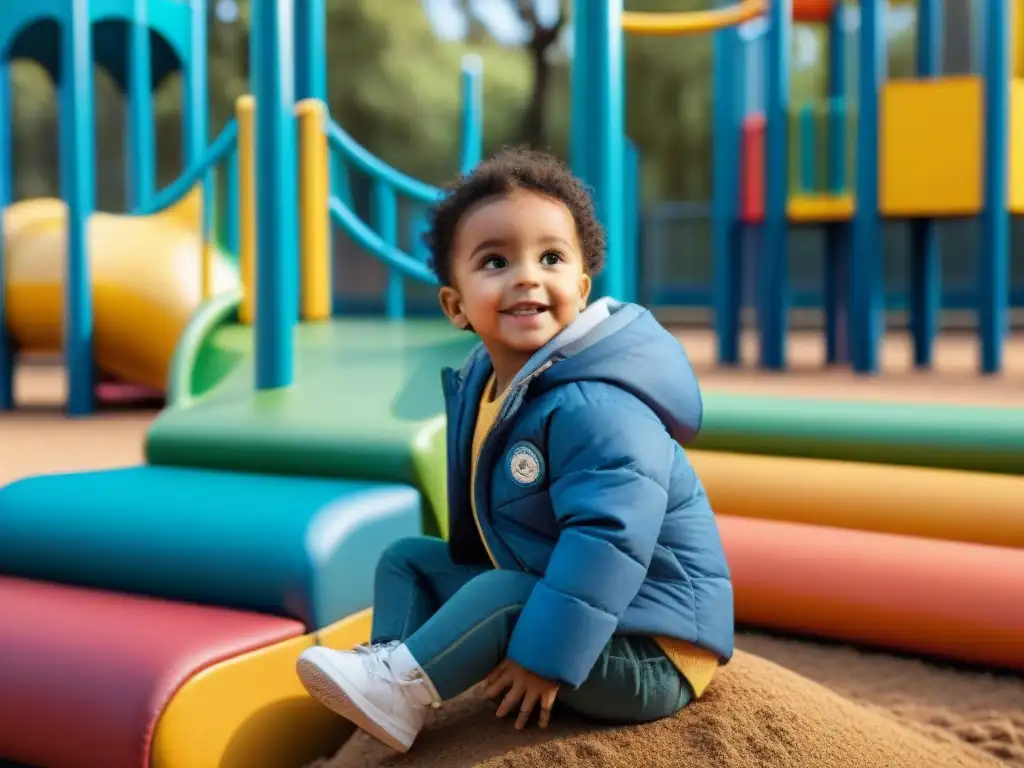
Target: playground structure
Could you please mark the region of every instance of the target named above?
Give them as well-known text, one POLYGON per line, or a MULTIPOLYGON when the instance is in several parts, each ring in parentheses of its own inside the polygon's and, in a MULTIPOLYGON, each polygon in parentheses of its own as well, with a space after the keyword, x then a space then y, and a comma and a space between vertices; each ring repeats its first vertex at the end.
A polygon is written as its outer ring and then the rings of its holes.
POLYGON ((8 170, 0 183, 0 208, 4 209, 0 257, 0 411, 13 407, 12 379, 16 348, 42 344, 47 351, 59 337, 68 372, 68 404, 71 414, 91 411, 94 382, 94 341, 98 341, 101 362, 124 363, 145 381, 159 383, 160 364, 120 350, 151 345, 165 352, 201 298, 185 288, 175 289, 175 271, 202 264, 206 290, 217 268, 215 253, 200 255, 212 218, 212 206, 199 201, 203 228, 190 227, 186 216, 179 227, 141 227, 148 235, 131 234, 117 246, 97 233, 91 250, 88 223, 93 211, 95 179, 94 144, 93 61, 104 67, 127 96, 126 155, 128 206, 140 213, 156 213, 172 201, 155 199, 155 128, 151 94, 171 72, 181 70, 183 85, 183 158, 189 168, 207 151, 208 113, 205 6, 189 3, 141 4, 127 12, 123 4, 52 2, 8 5, 0 15, 0 168, 11 169, 10 62, 20 57, 36 60, 59 86, 61 201, 32 201, 8 210, 12 192, 8 170), (153 282, 148 302, 139 295, 142 253, 152 249, 159 264, 148 277, 153 282), (155 315, 136 311, 132 329, 124 329, 126 307, 153 305, 153 294, 163 295, 155 315), (24 241, 14 259, 7 252, 16 237, 49 240, 50 254, 24 241), (119 247, 122 252, 109 258, 92 256, 119 247), (96 291, 89 289, 98 271, 96 291), (50 264, 40 270, 39 258, 50 264), (94 315, 93 296, 100 305, 94 315))
POLYGON ((935 219, 979 216, 976 307, 983 374, 1000 371, 1008 326, 1010 217, 1024 206, 1018 130, 1011 130, 1022 110, 1020 2, 1007 0, 978 4, 984 55, 981 75, 940 76, 939 61, 942 42, 941 6, 938 0, 918 2, 917 79, 885 82, 883 25, 888 2, 845 3, 838 0, 745 1, 696 15, 650 21, 634 14, 618 14, 603 2, 576 32, 573 43, 594 69, 575 68, 572 147, 574 168, 594 186, 609 234, 609 291, 631 299, 630 280, 637 267, 626 247, 627 235, 613 191, 634 182, 617 175, 629 166, 623 143, 621 39, 623 31, 653 36, 715 32, 713 203, 714 304, 719 364, 737 365, 745 267, 755 269, 761 367, 784 370, 789 306, 789 238, 791 224, 825 223, 827 363, 850 363, 857 373, 877 373, 884 322, 881 225, 883 218, 911 219, 911 316, 915 365, 930 367, 941 307, 940 255, 935 219), (822 104, 792 105, 790 97, 790 45, 794 22, 828 24, 829 95, 822 104), (845 17, 850 6, 860 9, 855 99, 847 98, 845 17), (819 146, 825 145, 826 164, 815 163, 819 146))
MULTIPOLYGON (((71 416, 91 413, 96 403, 98 374, 161 392, 168 379, 174 347, 201 301, 239 289, 238 263, 250 282, 255 268, 254 195, 239 199, 240 173, 253 185, 252 162, 240 169, 238 145, 240 120, 249 132, 241 141, 253 141, 253 100, 240 101, 240 119, 229 122, 207 147, 206 2, 153 3, 153 6, 87 3, 88 15, 80 20, 65 2, 0 13, 0 81, 9 88, 9 62, 20 57, 38 62, 60 86, 62 199, 24 200, 10 206, 11 188, 7 174, 0 185, 0 398, 0 412, 14 408, 13 377, 18 353, 64 351, 68 384, 67 410, 71 416), (126 185, 130 215, 93 213, 93 74, 59 82, 61 60, 92 61, 105 68, 126 95, 126 185), (165 189, 155 190, 155 134, 152 94, 169 74, 182 73, 184 172, 165 189)), ((425 210, 437 200, 440 190, 392 171, 332 123, 329 127, 331 172, 302 179, 303 194, 317 193, 316 184, 330 181, 343 204, 333 212, 353 227, 356 242, 399 243, 397 196, 402 193, 425 210), (360 170, 375 179, 372 227, 355 218, 348 186, 349 170, 360 170)), ((463 113, 460 169, 478 163, 482 138, 479 58, 467 55, 462 72, 463 113)), ((319 294, 303 300, 304 320, 330 315, 329 266, 321 256, 330 241, 321 223, 302 230, 322 239, 302 242, 303 253, 317 253, 304 271, 305 289, 319 294)), ((307 92, 322 96, 322 62, 312 62, 316 50, 305 47, 308 66, 295 76, 299 101, 307 92)), ((388 280, 386 315, 402 318, 404 273, 393 268, 388 280)), ((0 168, 10 168, 11 137, 0 133, 0 168)), ((241 308, 244 321, 251 321, 252 283, 241 308)), ((3 122, 11 124, 9 99, 0 99, 3 122)), ((411 266, 413 276, 431 279, 421 262, 411 266)))
POLYGON ((940 258, 936 219, 978 216, 976 311, 982 373, 996 373, 1002 368, 1004 341, 1009 328, 1010 215, 1024 210, 1024 147, 1020 146, 1024 93, 1020 88, 1020 2, 1003 0, 977 4, 983 61, 979 75, 942 76, 940 66, 943 31, 940 0, 917 2, 917 78, 886 81, 884 22, 889 2, 860 1, 855 94, 847 94, 846 22, 848 3, 794 0, 792 17, 786 11, 787 3, 772 3, 767 17, 717 33, 715 67, 715 137, 713 222, 716 260, 715 307, 720 363, 738 363, 742 270, 755 268, 761 366, 784 370, 789 301, 788 268, 790 223, 825 224, 825 299, 827 363, 851 363, 855 372, 876 373, 884 328, 882 218, 910 220, 911 277, 910 318, 916 366, 930 367, 941 305, 940 258), (820 104, 792 105, 789 92, 790 44, 793 20, 828 24, 828 97, 820 104), (826 163, 815 162, 823 146, 826 163), (744 247, 756 251, 744 260, 744 247))
MULTIPOLYGON (((147 434, 145 466, 23 479, 0 490, 0 757, 26 765, 188 768, 296 767, 332 750, 346 733, 304 693, 292 669, 299 652, 315 643, 347 647, 368 638, 374 564, 383 547, 403 535, 446 532, 445 425, 436 372, 461 362, 474 339, 439 322, 331 318, 326 245, 332 221, 393 269, 389 306, 398 311, 402 278, 431 279, 421 259, 397 247, 392 214, 395 193, 430 202, 439 191, 398 173, 362 149, 330 119, 323 102, 323 10, 315 0, 254 4, 252 26, 253 95, 240 100, 236 117, 184 175, 146 207, 155 211, 184 200, 212 165, 235 154, 226 197, 236 201, 239 289, 213 295, 200 305, 179 338, 168 374, 168 405, 147 434), (333 154, 373 175, 377 205, 370 225, 356 215, 325 171, 333 154), (305 64, 286 58, 290 50, 313 52, 305 64)), ((773 629, 828 637, 1024 670, 1024 613, 1012 596, 1024 590, 1024 531, 1015 501, 1024 498, 1024 422, 1019 411, 735 397, 707 393, 703 428, 691 455, 717 510, 735 580, 738 620, 773 629)), ((683 15, 676 18, 610 14, 611 19, 668 34, 742 21, 739 14, 683 15)), ((614 72, 610 30, 585 24, 577 69, 614 72)), ((589 182, 621 178, 626 142, 594 142, 619 147, 585 160, 589 182)), ((464 168, 477 162, 479 147, 472 129, 464 131, 464 168)), ((617 257, 629 258, 621 239, 628 216, 619 210, 617 257)), ((602 216, 616 204, 604 186, 602 216)), ((623 273, 612 270, 606 290, 613 292, 623 273)))
MULTIPOLYGON (((161 211, 185 192, 195 192, 202 229, 180 217, 181 228, 162 238, 152 259, 178 265, 163 271, 164 285, 147 280, 163 311, 147 312, 153 300, 138 297, 139 267, 122 235, 89 245, 82 222, 92 215, 56 201, 31 201, 8 208, 2 247, 11 250, 13 231, 32 232, 10 255, 0 251, 0 317, 0 410, 13 408, 12 379, 17 350, 65 348, 69 382, 68 411, 80 415, 93 410, 95 372, 162 390, 174 343, 200 301, 235 281, 228 266, 238 253, 237 162, 232 138, 222 133, 224 155, 202 163, 206 125, 205 62, 190 53, 205 36, 205 19, 193 3, 157 4, 147 18, 152 37, 115 16, 99 14, 81 55, 97 48, 96 61, 107 67, 128 95, 127 157, 129 204, 138 215, 161 211), (179 68, 184 73, 184 136, 186 168, 203 172, 154 194, 153 119, 146 90, 179 68), (230 188, 223 231, 213 238, 219 178, 230 188), (199 286, 176 273, 200 266, 199 286), (49 267, 44 278, 37 267, 40 241, 49 267), (61 236, 66 237, 66 282, 61 277, 61 236), (122 321, 131 305, 142 308, 133 324, 122 321), (202 256, 185 257, 182 237, 202 256), (153 72, 149 81, 132 73, 148 66, 153 72)), ((599 51, 620 49, 622 30, 638 34, 715 33, 716 131, 714 225, 716 327, 720 364, 736 364, 745 268, 756 264, 763 367, 786 366, 775 354, 785 346, 788 293, 785 264, 767 233, 779 231, 785 242, 789 223, 825 219, 827 363, 859 363, 854 330, 871 316, 875 350, 881 328, 881 304, 873 300, 867 313, 853 307, 855 295, 879 296, 880 274, 859 266, 849 247, 863 217, 853 219, 849 180, 866 176, 847 167, 853 158, 866 158, 847 138, 863 136, 867 122, 845 95, 847 46, 841 20, 844 4, 817 0, 796 0, 791 21, 829 23, 831 92, 826 102, 785 111, 783 156, 775 166, 792 182, 784 225, 771 229, 766 218, 767 137, 764 103, 769 95, 767 54, 786 48, 773 43, 775 33, 788 36, 791 32, 762 18, 768 4, 750 0, 728 8, 652 24, 626 12, 621 23, 588 31, 589 20, 575 33, 577 47, 594 39, 593 74, 574 83, 573 167, 592 184, 609 230, 609 270, 598 288, 627 300, 638 296, 638 160, 635 148, 622 136, 621 106, 621 63, 614 57, 604 62, 599 51), (816 163, 815 148, 826 144, 827 163, 816 163), (578 131, 608 122, 608 130, 591 130, 587 140, 578 131), (872 291, 857 290, 863 277, 872 291)), ((352 142, 332 141, 332 182, 347 205, 345 160, 374 180, 372 231, 397 243, 417 240, 418 223, 399 222, 394 198, 400 194, 423 210, 431 205, 440 191, 400 175, 381 174, 382 167, 352 142)), ((915 364, 928 367, 939 318, 940 294, 938 239, 934 221, 915 217, 912 223, 914 257, 912 317, 915 364)), ((971 186, 949 176, 920 183, 909 162, 926 150, 912 129, 921 109, 905 109, 904 145, 887 155, 901 157, 904 197, 919 188, 930 194, 964 194, 971 186)), ((54 73, 56 42, 44 44, 46 21, 37 21, 26 31, 19 10, 8 23, 8 55, 33 57, 54 73)), ((90 131, 91 103, 81 115, 64 104, 60 149, 74 172, 63 175, 65 187, 79 177, 92 179, 91 157, 75 148, 79 121, 90 131)), ((1004 301, 989 312, 988 292, 979 290, 984 372, 999 369, 1007 313, 1004 301)), ((921 4, 919 67, 924 74, 935 70, 941 36, 938 12, 932 2, 921 4)), ((384 312, 391 318, 403 317, 405 277, 423 278, 419 265, 389 269, 384 312)), ((478 101, 466 96, 463 169, 479 148, 478 101)), ((883 94, 962 86, 976 77, 886 83, 883 94)), ((981 259, 996 298, 1006 294, 1007 258, 981 259)), ((302 62, 297 71, 297 95, 321 92, 319 66, 302 62)), ((480 71, 470 64, 463 78, 471 89, 480 71)), ((135 226, 152 251, 154 230, 135 226)), ((991 25, 997 4, 983 12, 985 23, 991 25)), ((61 99, 69 99, 74 82, 61 89, 61 99)), ((977 154, 955 151, 962 164, 977 154)), ((79 89, 91 94, 90 72, 79 89)), ((994 127, 999 119, 980 119, 979 126, 994 127)), ((1005 222, 1006 216, 985 216, 984 222, 1005 222)), ((905 200, 900 215, 915 215, 905 200)), ((423 261, 414 244, 408 246, 412 256, 423 261)), ((11 196, 0 188, 0 205, 11 196)), ((936 172, 926 159, 917 165, 936 172)))
MULTIPOLYGON (((238 281, 234 264, 200 236, 199 193, 192 193, 173 207, 150 216, 120 216, 98 213, 91 216, 89 239, 99 247, 92 247, 90 268, 94 300, 92 356, 96 367, 105 375, 158 393, 164 388, 173 351, 190 318, 202 300, 202 264, 206 262, 212 293, 237 289, 238 281)), ((21 201, 7 209, 5 229, 7 331, 18 349, 30 351, 56 351, 62 348, 63 273, 67 248, 67 210, 62 201, 47 199, 21 201)))

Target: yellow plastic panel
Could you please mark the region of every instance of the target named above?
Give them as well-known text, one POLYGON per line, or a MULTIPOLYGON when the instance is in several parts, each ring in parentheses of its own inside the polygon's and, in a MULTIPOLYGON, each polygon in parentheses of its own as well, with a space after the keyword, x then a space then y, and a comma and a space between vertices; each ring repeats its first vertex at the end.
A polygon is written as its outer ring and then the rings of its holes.
POLYGON ((1024 213, 1024 80, 1014 80, 1011 84, 1010 165, 1009 192, 1010 196, 1009 205, 1011 211, 1016 214, 1024 213))
POLYGON ((335 753, 353 730, 344 721, 311 699, 298 680, 294 666, 300 653, 314 644, 314 635, 306 635, 224 661, 206 669, 190 679, 176 692, 157 723, 151 756, 152 768, 286 768, 306 765, 320 757, 335 753))
POLYGON ((372 617, 372 609, 365 609, 318 631, 317 636, 317 644, 337 649, 348 649, 369 641, 371 635, 372 617))
POLYGON ((886 83, 881 94, 880 179, 880 205, 884 216, 952 216, 977 214, 982 202, 983 135, 982 110, 983 81, 974 75, 923 80, 899 80, 886 83))
POLYGON ((1014 0, 1011 17, 1012 33, 1012 44, 1011 77, 1016 78, 1024 77, 1024 45, 1021 44, 1024 37, 1024 0, 1014 0))
POLYGON ((788 219, 795 222, 820 222, 849 220, 853 216, 854 208, 854 201, 853 196, 848 194, 836 195, 825 194, 815 195, 790 195, 787 206, 788 219))

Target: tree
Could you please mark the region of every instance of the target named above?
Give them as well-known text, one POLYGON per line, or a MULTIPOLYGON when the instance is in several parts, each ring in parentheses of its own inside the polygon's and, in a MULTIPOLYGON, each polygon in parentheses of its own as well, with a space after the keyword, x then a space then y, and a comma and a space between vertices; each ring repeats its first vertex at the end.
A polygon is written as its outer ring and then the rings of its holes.
MULTIPOLYGON (((523 47, 529 58, 531 75, 529 97, 522 110, 519 140, 534 147, 543 148, 548 147, 548 107, 554 78, 555 54, 569 17, 569 0, 558 0, 556 17, 549 24, 540 18, 536 0, 505 0, 526 31, 526 38, 523 47)), ((481 40, 486 33, 486 25, 481 13, 482 5, 468 0, 461 0, 460 6, 467 20, 469 31, 467 38, 481 40)))
POLYGON ((523 114, 521 130, 523 141, 537 148, 546 147, 546 113, 552 82, 552 52, 559 40, 568 16, 567 2, 563 0, 559 3, 557 16, 553 24, 547 25, 540 21, 533 0, 516 0, 515 5, 520 18, 529 30, 529 38, 526 47, 530 57, 532 79, 530 96, 523 114))

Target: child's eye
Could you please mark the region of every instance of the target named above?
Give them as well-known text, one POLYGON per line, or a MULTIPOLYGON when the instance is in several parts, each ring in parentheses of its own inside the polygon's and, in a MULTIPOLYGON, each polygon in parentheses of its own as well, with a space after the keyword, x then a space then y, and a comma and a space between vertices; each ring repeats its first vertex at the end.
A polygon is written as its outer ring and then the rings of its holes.
POLYGON ((561 255, 552 251, 550 251, 543 254, 541 262, 548 266, 554 266, 562 261, 561 255))
POLYGON ((502 269, 507 263, 505 258, 498 256, 490 256, 485 259, 482 265, 484 269, 502 269))

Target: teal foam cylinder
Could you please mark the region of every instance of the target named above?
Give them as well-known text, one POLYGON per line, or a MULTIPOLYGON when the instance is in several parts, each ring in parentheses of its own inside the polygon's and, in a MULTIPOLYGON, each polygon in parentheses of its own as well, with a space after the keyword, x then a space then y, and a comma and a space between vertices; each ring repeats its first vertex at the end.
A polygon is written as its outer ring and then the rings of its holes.
POLYGON ((37 477, 18 481, 0 490, 0 572, 23 577, 267 613, 300 620, 312 631, 373 605, 373 574, 380 554, 393 540, 422 533, 420 493, 405 485, 145 466, 118 470, 37 477))

